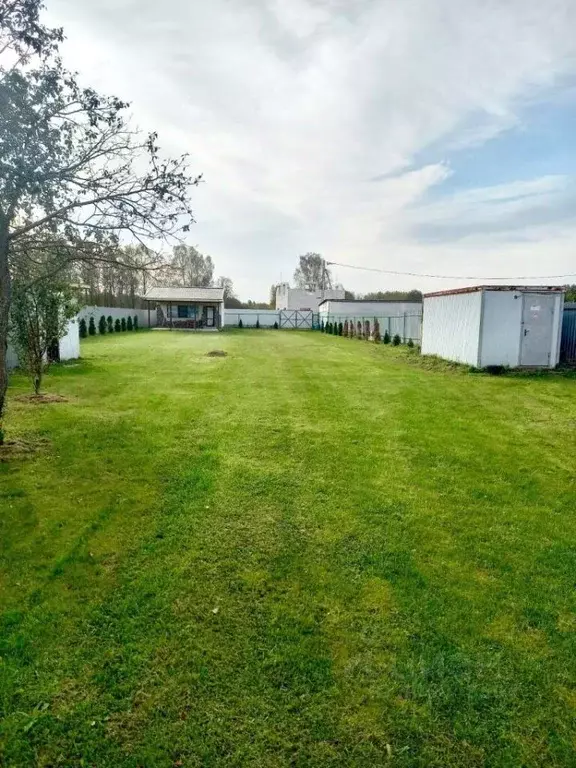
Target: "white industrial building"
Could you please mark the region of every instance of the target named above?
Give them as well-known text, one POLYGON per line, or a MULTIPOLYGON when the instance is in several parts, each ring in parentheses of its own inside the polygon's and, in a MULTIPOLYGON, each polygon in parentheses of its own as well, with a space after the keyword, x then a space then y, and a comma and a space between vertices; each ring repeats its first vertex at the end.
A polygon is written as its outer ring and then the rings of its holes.
POLYGON ((433 355, 480 368, 491 366, 555 368, 559 361, 564 292, 563 287, 519 286, 477 286, 428 294, 423 297, 422 354, 433 355))
POLYGON ((277 286, 275 304, 277 310, 310 310, 317 314, 320 302, 327 298, 340 299, 344 299, 345 295, 345 289, 327 289, 322 291, 310 292, 303 290, 290 288, 289 283, 283 283, 277 286))
POLYGON ((346 300, 342 298, 326 298, 320 302, 319 309, 320 319, 332 318, 339 319, 343 317, 365 317, 369 319, 373 317, 395 317, 405 315, 422 315, 422 303, 397 300, 382 301, 378 300, 346 300))

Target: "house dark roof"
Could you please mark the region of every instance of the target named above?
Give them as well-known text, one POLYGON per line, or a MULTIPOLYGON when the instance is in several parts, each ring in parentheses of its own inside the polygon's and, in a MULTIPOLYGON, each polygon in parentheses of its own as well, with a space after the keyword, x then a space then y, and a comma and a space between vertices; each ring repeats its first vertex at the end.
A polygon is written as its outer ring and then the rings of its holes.
POLYGON ((448 295, 459 294, 482 291, 505 291, 528 292, 565 292, 565 286, 535 286, 525 285, 521 286, 501 285, 481 285, 479 286, 473 286, 462 288, 445 290, 424 294, 424 298, 448 295))
POLYGON ((200 301, 204 302, 209 301, 213 301, 220 302, 224 300, 224 288, 184 287, 156 287, 150 289, 143 298, 147 301, 168 302, 175 302, 180 301, 185 302, 200 301))

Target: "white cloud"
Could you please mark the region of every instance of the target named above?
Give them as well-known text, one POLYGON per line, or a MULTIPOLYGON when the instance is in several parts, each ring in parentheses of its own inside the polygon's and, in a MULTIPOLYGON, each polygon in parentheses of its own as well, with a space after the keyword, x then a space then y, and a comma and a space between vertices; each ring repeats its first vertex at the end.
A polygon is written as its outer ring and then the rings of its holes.
MULTIPOLYGON (((443 160, 407 172, 424 149, 446 142, 446 153, 461 145, 477 145, 517 123, 519 107, 576 71, 576 4, 570 0, 404 0, 246 0, 236 3, 225 0, 166 0, 161 4, 148 0, 49 0, 51 19, 65 25, 69 39, 65 55, 96 86, 131 99, 139 124, 160 130, 163 145, 172 152, 190 151, 195 171, 204 171, 206 182, 196 194, 197 223, 191 239, 215 258, 219 273, 231 275, 242 295, 265 298, 268 284, 292 273, 299 252, 321 250, 329 258, 373 266, 400 265, 410 271, 455 271, 464 257, 477 273, 489 262, 502 269, 490 248, 514 261, 517 247, 500 223, 526 206, 501 188, 488 206, 486 191, 463 193, 444 203, 424 205, 424 195, 450 174, 443 160), (459 216, 481 222, 487 233, 494 220, 496 240, 461 244, 456 254, 451 235, 442 247, 417 240, 419 226, 459 216)), ((561 200, 562 189, 543 189, 558 182, 545 178, 519 190, 518 199, 549 194, 548 203, 561 200)), ((356 289, 373 289, 374 274, 343 273, 339 276, 356 289)), ((559 237, 558 255, 565 246, 567 235, 545 223, 541 237, 559 237)), ((383 280, 382 285, 414 285, 414 280, 383 280)), ((540 251, 533 247, 529 257, 536 272, 540 251)))

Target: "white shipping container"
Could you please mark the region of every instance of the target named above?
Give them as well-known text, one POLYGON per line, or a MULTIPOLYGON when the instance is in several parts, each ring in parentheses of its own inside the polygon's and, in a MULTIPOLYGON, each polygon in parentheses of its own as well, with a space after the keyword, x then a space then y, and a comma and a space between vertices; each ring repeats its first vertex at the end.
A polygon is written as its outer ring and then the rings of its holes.
POLYGON ((561 328, 564 298, 564 289, 559 287, 523 286, 481 286, 424 295, 422 338, 422 354, 434 355, 480 368, 491 366, 555 368, 559 361, 561 328))

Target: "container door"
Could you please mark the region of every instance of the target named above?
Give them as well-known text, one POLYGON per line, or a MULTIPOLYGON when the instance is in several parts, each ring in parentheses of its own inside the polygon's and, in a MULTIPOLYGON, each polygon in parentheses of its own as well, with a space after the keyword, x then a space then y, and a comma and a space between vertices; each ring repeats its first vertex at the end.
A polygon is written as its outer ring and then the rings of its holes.
POLYGON ((557 297, 553 294, 539 294, 523 293, 522 333, 521 337, 520 364, 524 366, 549 366, 550 360, 554 319, 554 313, 557 297))
POLYGON ((207 327, 214 327, 215 310, 213 306, 209 306, 206 308, 207 316, 207 327))

